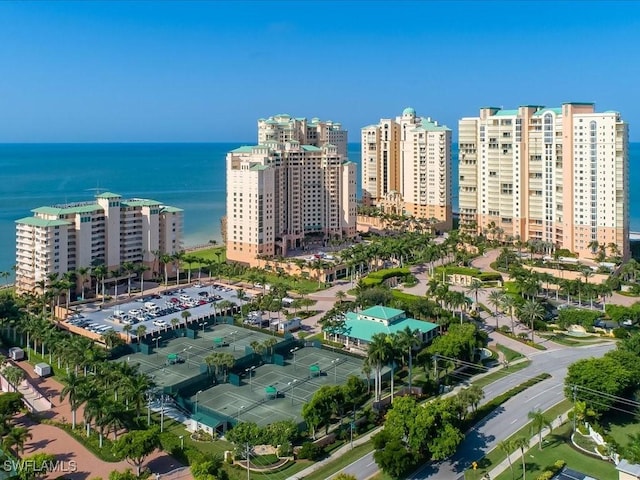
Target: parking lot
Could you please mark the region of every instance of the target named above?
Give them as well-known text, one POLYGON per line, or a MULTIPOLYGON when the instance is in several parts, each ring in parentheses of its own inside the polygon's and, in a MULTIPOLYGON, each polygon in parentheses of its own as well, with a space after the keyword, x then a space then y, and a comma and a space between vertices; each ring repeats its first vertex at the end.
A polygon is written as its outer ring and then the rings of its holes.
POLYGON ((70 324, 98 334, 103 334, 109 331, 123 332, 126 324, 130 326, 129 336, 135 337, 137 329, 141 326, 145 326, 145 335, 158 331, 169 329, 189 323, 196 323, 219 312, 219 304, 225 300, 237 305, 244 304, 237 297, 235 289, 217 284, 203 285, 197 284, 189 286, 169 287, 165 290, 161 288, 155 289, 154 293, 134 298, 129 301, 103 305, 98 302, 84 306, 78 313, 65 320, 70 324))

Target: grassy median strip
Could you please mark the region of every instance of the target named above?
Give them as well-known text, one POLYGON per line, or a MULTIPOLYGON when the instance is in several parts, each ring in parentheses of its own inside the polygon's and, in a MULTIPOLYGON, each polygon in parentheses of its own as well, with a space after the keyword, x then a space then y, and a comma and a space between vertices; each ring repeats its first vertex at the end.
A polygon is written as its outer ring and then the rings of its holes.
POLYGON ((501 369, 471 382, 472 384, 480 387, 484 387, 492 383, 497 380, 501 379, 509 375, 519 371, 527 367, 532 363, 529 359, 525 361, 519 362, 506 368, 501 369))
POLYGON ((320 468, 311 474, 303 478, 306 480, 326 480, 332 475, 337 473, 345 467, 366 455, 373 450, 373 445, 370 441, 362 445, 358 446, 339 457, 334 461, 320 468))
POLYGON ((507 362, 511 362, 515 360, 523 357, 524 355, 503 345, 497 343, 495 348, 499 351, 502 352, 507 362))

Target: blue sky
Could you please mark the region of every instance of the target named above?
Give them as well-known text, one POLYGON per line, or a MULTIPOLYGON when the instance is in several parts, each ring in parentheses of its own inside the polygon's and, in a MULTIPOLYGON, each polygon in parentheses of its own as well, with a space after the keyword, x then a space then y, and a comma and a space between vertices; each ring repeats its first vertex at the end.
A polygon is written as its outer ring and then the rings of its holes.
POLYGON ((256 118, 282 113, 340 121, 350 130, 350 141, 358 141, 360 127, 399 114, 406 105, 455 129, 459 117, 476 115, 480 106, 491 105, 512 108, 522 104, 556 105, 568 101, 594 101, 601 110, 619 110, 630 124, 630 139, 640 141, 635 125, 640 124, 640 60, 640 2, 542 1, 533 2, 305 1, 264 2, 248 2, 34 2, 0 1, 0 142, 254 141, 256 118))

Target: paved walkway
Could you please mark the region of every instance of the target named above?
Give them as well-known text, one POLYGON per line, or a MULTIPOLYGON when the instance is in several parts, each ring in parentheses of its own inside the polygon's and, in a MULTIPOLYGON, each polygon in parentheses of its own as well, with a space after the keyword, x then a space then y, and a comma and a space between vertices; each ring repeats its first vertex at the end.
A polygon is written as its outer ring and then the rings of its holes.
MULTIPOLYGON (((522 452, 518 449, 493 468, 489 472, 489 478, 494 479, 509 468, 509 459, 514 466, 517 462, 521 462, 522 452)), ((552 427, 555 429, 559 427, 568 420, 568 411, 551 421, 552 427)), ((539 440, 538 435, 534 435, 529 440, 527 451, 532 448, 537 447, 539 440)), ((543 438, 550 434, 551 430, 545 427, 542 432, 542 436, 543 438)), ((484 455, 489 454, 492 449, 484 455)))
MULTIPOLYGON (((58 460, 65 461, 76 460, 78 470, 74 472, 52 473, 47 478, 56 478, 63 475, 72 480, 85 480, 96 477, 108 478, 108 474, 114 470, 123 471, 127 468, 134 468, 126 462, 106 462, 97 458, 79 442, 62 429, 51 425, 36 423, 24 416, 17 417, 17 422, 28 427, 33 438, 25 445, 25 454, 30 455, 34 453, 43 452, 54 454, 58 460)), ((41 378, 35 374, 32 366, 24 361, 15 364, 25 371, 25 380, 31 383, 43 396, 51 401, 51 407, 48 411, 40 412, 41 417, 64 423, 71 423, 72 415, 68 400, 60 402, 60 392, 63 387, 54 377, 41 378)), ((184 471, 175 471, 184 466, 165 452, 157 451, 147 458, 143 467, 149 468, 151 472, 160 474, 163 480, 190 479, 191 474, 185 475, 184 471)), ((83 408, 76 413, 76 422, 83 425, 83 408)))

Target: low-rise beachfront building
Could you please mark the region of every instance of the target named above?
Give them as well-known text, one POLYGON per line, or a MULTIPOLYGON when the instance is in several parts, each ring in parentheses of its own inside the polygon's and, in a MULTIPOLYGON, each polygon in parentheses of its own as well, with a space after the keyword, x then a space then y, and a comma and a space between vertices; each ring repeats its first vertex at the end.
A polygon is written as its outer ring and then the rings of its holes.
POLYGON ((406 313, 402 310, 381 306, 374 306, 360 312, 349 312, 345 314, 344 324, 337 332, 324 331, 325 339, 343 343, 345 347, 366 350, 373 336, 380 333, 389 334, 396 334, 409 327, 423 343, 428 343, 439 334, 438 324, 407 317, 406 313))
MULTIPOLYGON (((32 210, 34 216, 16 220, 16 288, 18 293, 33 292, 42 292, 43 287, 54 277, 59 277, 68 272, 86 268, 104 267, 107 272, 121 269, 123 264, 144 264, 147 268, 147 275, 152 275, 159 267, 159 257, 164 254, 173 254, 183 249, 183 211, 178 208, 164 205, 159 201, 139 198, 125 199, 114 193, 105 192, 96 196, 96 201, 81 202, 41 207, 32 210)), ((82 288, 85 279, 78 278, 78 288, 82 288)))

